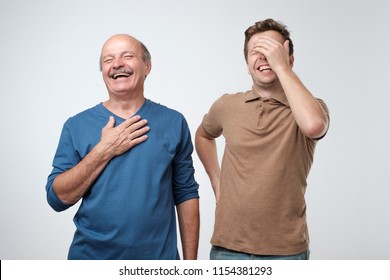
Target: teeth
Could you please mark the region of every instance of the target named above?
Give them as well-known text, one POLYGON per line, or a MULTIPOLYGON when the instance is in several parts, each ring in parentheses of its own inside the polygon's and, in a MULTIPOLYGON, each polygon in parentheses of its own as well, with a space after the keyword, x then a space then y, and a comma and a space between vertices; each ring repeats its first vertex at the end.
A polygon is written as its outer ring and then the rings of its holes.
POLYGON ((266 65, 264 66, 260 66, 259 69, 261 71, 267 70, 271 70, 270 66, 266 65))
POLYGON ((115 74, 114 73, 113 78, 116 79, 119 77, 128 77, 131 75, 127 73, 116 73, 118 74, 115 74))

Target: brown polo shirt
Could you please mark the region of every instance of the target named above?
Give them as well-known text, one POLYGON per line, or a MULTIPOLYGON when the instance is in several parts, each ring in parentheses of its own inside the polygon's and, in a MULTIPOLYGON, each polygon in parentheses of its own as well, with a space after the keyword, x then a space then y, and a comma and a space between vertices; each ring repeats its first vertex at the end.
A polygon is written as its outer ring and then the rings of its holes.
MULTIPOLYGON (((208 113, 204 118, 202 124, 205 131, 215 138, 223 135, 226 141, 224 154, 221 165, 221 190, 219 203, 216 208, 215 225, 211 243, 216 246, 247 253, 262 255, 290 255, 302 252, 308 248, 309 240, 306 218, 306 206, 304 197, 307 184, 306 180, 312 163, 315 146, 317 141, 307 138, 300 130, 293 116, 286 97, 264 99, 251 90, 244 93, 226 94, 221 97, 213 104, 208 113)), ((324 102, 319 99, 320 103, 328 114, 327 108, 324 102)))

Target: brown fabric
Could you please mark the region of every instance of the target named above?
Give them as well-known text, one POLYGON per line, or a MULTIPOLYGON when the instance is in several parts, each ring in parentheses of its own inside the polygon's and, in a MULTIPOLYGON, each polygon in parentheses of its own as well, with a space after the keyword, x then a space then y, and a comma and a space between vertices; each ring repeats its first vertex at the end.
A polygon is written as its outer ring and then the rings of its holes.
MULTIPOLYGON (((212 106, 203 120, 202 125, 206 132, 213 137, 223 135, 226 141, 225 150, 221 166, 221 188, 220 199, 216 209, 215 226, 211 242, 214 245, 237 251, 261 255, 288 255, 300 253, 308 248, 309 240, 306 219, 306 206, 304 197, 307 184, 306 180, 312 164, 316 141, 308 138, 301 133, 293 117, 292 112, 284 95, 276 99, 264 99, 251 90, 244 93, 226 94, 219 98, 212 106)), ((319 100, 324 109, 328 112, 324 102, 319 100)))

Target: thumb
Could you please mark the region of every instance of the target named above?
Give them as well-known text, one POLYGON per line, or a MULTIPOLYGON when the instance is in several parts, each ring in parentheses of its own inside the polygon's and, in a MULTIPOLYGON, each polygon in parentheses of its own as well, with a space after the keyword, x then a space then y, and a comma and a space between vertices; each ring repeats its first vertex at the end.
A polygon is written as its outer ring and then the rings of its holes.
POLYGON ((115 119, 112 115, 111 117, 110 115, 109 120, 104 128, 113 128, 115 124, 115 119))

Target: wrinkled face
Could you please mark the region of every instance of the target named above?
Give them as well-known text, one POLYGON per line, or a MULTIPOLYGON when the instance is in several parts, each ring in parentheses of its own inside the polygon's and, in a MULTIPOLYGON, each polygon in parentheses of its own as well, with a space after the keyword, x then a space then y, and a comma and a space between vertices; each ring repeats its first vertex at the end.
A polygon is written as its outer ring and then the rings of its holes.
MULTIPOLYGON (((247 61, 248 71, 252 78, 255 84, 262 85, 271 85, 278 81, 277 75, 273 72, 264 54, 259 51, 258 47, 258 43, 259 37, 265 36, 277 41, 282 44, 283 44, 285 40, 282 35, 278 32, 270 30, 264 32, 258 33, 252 36, 248 43, 248 57, 247 61)), ((292 59, 290 62, 292 63, 292 59)))
POLYGON ((151 64, 144 61, 142 48, 139 42, 135 39, 127 35, 115 35, 106 41, 106 42, 103 46, 101 54, 101 63, 103 79, 110 94, 122 94, 144 89, 143 88, 144 81, 151 69, 151 64))

